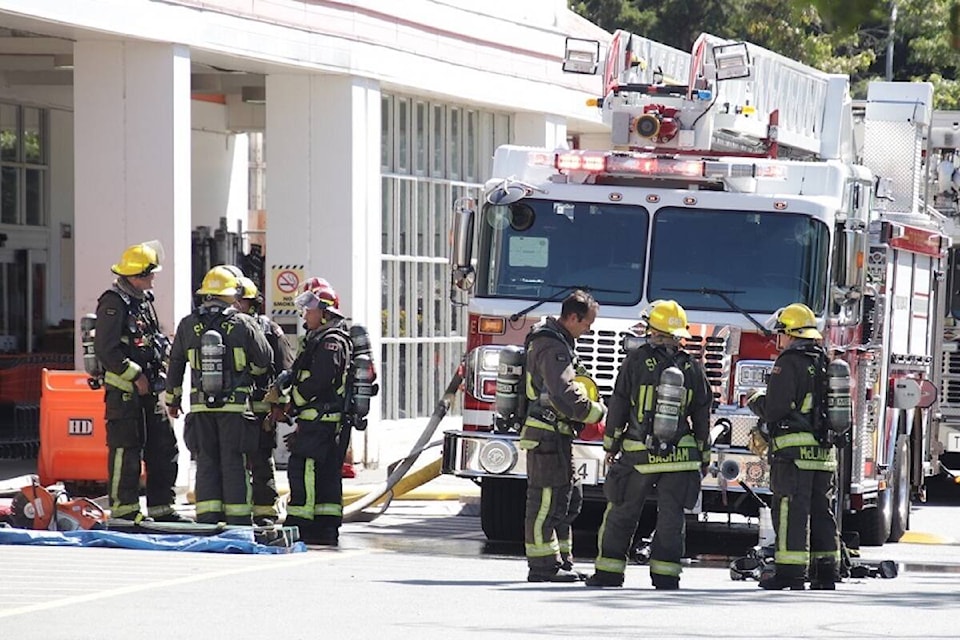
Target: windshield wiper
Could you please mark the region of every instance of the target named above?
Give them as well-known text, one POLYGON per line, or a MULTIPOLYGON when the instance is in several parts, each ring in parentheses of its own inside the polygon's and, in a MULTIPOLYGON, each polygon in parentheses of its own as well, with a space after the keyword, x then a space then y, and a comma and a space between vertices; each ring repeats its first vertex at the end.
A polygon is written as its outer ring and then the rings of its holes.
POLYGON ((543 283, 543 286, 560 288, 557 292, 549 297, 538 301, 527 307, 511 315, 508 319, 513 322, 544 304, 557 301, 567 293, 579 289, 586 292, 625 293, 630 293, 627 291, 598 288, 581 285, 560 285, 543 283))
POLYGON ((744 291, 732 290, 723 290, 708 288, 665 288, 664 291, 678 292, 697 293, 708 296, 713 295, 721 299, 732 309, 738 312, 759 329, 764 336, 768 336, 773 335, 771 331, 732 300, 729 295, 744 293, 744 291))

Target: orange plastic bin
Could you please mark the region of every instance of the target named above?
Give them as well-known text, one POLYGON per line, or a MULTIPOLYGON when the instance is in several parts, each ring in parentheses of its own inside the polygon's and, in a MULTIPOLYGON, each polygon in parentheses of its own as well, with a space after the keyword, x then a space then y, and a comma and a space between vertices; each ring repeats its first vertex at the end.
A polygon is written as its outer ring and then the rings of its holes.
POLYGON ((48 485, 57 482, 88 482, 107 483, 108 475, 104 389, 92 390, 87 383, 88 376, 85 372, 44 369, 42 373, 39 425, 40 448, 37 464, 41 484, 48 485))

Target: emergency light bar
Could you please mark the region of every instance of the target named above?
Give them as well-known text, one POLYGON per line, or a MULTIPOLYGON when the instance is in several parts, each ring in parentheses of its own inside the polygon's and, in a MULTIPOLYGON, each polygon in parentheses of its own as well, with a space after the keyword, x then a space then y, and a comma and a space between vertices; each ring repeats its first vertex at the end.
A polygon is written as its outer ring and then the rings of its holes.
MULTIPOLYGON (((644 176, 667 178, 696 178, 717 181, 727 178, 762 178, 786 180, 788 171, 783 165, 701 160, 664 157, 649 153, 572 150, 555 153, 554 167, 561 173, 583 173, 603 175, 644 176)), ((543 164, 544 157, 530 158, 532 164, 543 164)))

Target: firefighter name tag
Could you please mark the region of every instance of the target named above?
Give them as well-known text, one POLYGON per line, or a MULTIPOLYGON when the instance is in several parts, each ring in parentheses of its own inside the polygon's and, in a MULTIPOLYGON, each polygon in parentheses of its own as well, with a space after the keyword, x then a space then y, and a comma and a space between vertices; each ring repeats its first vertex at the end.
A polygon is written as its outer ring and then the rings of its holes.
POLYGON ((574 475, 580 480, 582 484, 591 485, 597 485, 599 480, 599 460, 594 459, 574 458, 573 462, 574 468, 574 475))

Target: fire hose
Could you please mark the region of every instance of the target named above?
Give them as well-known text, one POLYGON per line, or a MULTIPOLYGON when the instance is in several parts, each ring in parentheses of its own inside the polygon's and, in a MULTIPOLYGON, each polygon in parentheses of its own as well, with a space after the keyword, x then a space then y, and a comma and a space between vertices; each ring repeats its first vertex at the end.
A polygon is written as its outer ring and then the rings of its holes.
POLYGON ((411 475, 402 486, 400 483, 424 450, 455 399, 463 378, 462 372, 459 368, 450 381, 423 431, 408 455, 397 463, 384 482, 376 486, 371 492, 343 508, 343 522, 351 522, 361 520, 363 510, 391 494, 400 486, 405 492, 435 477, 439 470, 440 460, 411 475))

